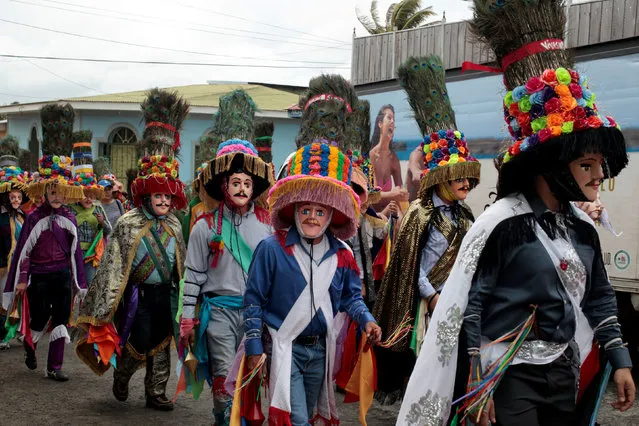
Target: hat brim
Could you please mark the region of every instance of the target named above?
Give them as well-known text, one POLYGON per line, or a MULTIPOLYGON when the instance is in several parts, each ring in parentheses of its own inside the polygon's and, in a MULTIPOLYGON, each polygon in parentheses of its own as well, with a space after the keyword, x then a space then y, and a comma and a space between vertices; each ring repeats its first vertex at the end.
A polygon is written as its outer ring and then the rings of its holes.
POLYGON ((154 193, 169 194, 172 196, 171 206, 175 209, 180 210, 186 207, 187 203, 184 191, 185 184, 178 179, 157 177, 152 175, 143 179, 139 177, 134 180, 131 185, 131 192, 133 196, 133 202, 136 207, 140 207, 143 202, 143 197, 154 193))
POLYGON ((82 186, 69 185, 69 182, 62 177, 58 176, 59 177, 42 179, 29 185, 25 192, 30 199, 35 200, 40 199, 45 196, 47 184, 57 184, 58 186, 56 190, 59 194, 63 196, 65 201, 70 203, 79 201, 85 198, 82 186))
POLYGON ((473 188, 479 183, 480 179, 481 163, 475 160, 473 161, 467 161, 438 167, 422 175, 420 183, 419 198, 424 199, 426 194, 430 188, 438 184, 464 178, 474 181, 470 183, 473 188))
POLYGON ((335 237, 343 240, 347 240, 356 234, 360 215, 359 198, 352 188, 343 182, 332 178, 322 176, 294 175, 278 181, 269 193, 268 203, 271 213, 271 223, 275 229, 285 229, 294 225, 295 204, 302 203, 312 203, 321 204, 333 208, 333 214, 329 228, 335 237))
POLYGON ((222 190, 223 179, 227 176, 240 170, 252 177, 253 181, 253 190, 252 199, 254 200, 271 187, 274 181, 274 172, 272 164, 266 163, 258 157, 249 155, 239 152, 235 152, 212 159, 202 173, 200 179, 207 193, 214 199, 221 202, 225 197, 222 190))

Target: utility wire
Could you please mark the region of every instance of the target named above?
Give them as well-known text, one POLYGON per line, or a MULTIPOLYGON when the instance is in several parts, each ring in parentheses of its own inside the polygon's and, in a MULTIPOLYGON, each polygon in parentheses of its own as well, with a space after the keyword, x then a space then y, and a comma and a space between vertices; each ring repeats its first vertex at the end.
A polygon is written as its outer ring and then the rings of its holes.
MULTIPOLYGON (((154 22, 122 16, 113 16, 87 11, 78 10, 43 4, 35 3, 23 0, 11 0, 12 2, 64 11, 101 17, 147 24, 155 24, 154 22)), ((276 39, 252 36, 247 34, 231 34, 221 31, 214 31, 198 28, 181 26, 182 29, 218 35, 226 37, 232 37, 265 41, 294 44, 308 46, 317 46, 317 43, 306 43, 297 41, 276 39)), ((239 31, 237 29, 226 27, 212 27, 226 30, 239 31)), ((284 37, 273 34, 266 34, 280 37, 284 37)), ((168 21, 179 22, 181 21, 169 20, 165 20, 168 21)), ((83 6, 73 5, 80 8, 83 6)), ((256 33, 257 34, 264 34, 266 33, 256 33)), ((250 32, 243 32, 246 33, 252 33, 250 32)))
MULTIPOLYGON (((64 31, 27 24, 11 20, 0 18, 0 22, 4 22, 16 25, 39 30, 61 34, 88 39, 136 47, 161 50, 182 53, 196 54, 200 55, 228 57, 230 55, 223 55, 204 52, 185 50, 141 44, 121 41, 91 36, 64 31)), ((279 62, 292 63, 290 62, 328 64, 338 64, 333 62, 316 62, 306 61, 282 60, 272 59, 273 62, 279 62)), ((249 57, 236 57, 230 56, 235 59, 253 59, 249 57)), ((258 67, 258 65, 251 65, 247 64, 246 66, 253 66, 258 67)), ((297 68, 307 68, 305 67, 294 67, 297 68)))
POLYGON ((227 67, 269 68, 280 69, 350 69, 350 66, 304 66, 288 65, 234 64, 212 63, 185 62, 151 61, 127 60, 93 58, 79 58, 65 57, 43 56, 24 55, 0 54, 0 57, 12 58, 29 59, 68 61, 87 62, 110 63, 123 63, 134 64, 157 65, 169 65, 192 66, 227 67))
POLYGON ((26 95, 22 95, 14 94, 10 93, 0 92, 0 95, 14 97, 19 97, 35 99, 41 99, 41 97, 30 96, 26 95))
POLYGON ((318 35, 295 29, 285 27, 274 24, 264 22, 241 17, 226 13, 217 11, 210 9, 199 7, 191 5, 178 1, 174 2, 185 7, 207 12, 212 14, 216 14, 236 19, 259 24, 271 27, 286 30, 284 31, 294 32, 311 36, 316 38, 320 37, 343 44, 344 40, 340 40, 328 37, 318 35))
POLYGON ((101 91, 77 82, 68 79, 33 62, 25 58, 26 62, 27 62, 36 67, 54 76, 70 83, 89 90, 100 93, 101 94, 108 94, 106 93, 101 91))

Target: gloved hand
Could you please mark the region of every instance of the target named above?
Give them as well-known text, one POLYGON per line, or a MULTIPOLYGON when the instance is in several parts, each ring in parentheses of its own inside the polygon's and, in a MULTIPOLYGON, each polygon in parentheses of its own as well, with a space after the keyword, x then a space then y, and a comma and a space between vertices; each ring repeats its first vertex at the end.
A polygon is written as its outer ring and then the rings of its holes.
POLYGON ((198 320, 191 318, 181 318, 180 323, 180 339, 185 346, 189 346, 194 342, 194 338, 195 332, 194 330, 195 326, 199 324, 198 320))

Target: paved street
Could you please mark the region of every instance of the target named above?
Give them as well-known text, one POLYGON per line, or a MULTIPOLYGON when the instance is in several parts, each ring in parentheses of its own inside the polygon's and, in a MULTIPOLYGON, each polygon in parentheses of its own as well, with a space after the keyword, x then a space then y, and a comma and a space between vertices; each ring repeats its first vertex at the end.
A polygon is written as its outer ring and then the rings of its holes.
MULTIPOLYGON (((178 398, 175 411, 168 413, 158 412, 144 408, 143 369, 132 378, 129 401, 123 403, 116 401, 111 393, 111 370, 103 377, 98 377, 79 361, 69 346, 64 367, 71 377, 70 382, 58 383, 43 377, 43 368, 46 362, 46 345, 42 345, 38 353, 39 370, 31 372, 23 365, 23 349, 14 341, 11 350, 0 352, 0 425, 26 425, 55 424, 81 425, 94 424, 127 424, 162 425, 177 424, 208 425, 213 423, 210 411, 212 403, 208 393, 198 401, 182 396, 178 398)), ((604 426, 639 425, 639 408, 635 407, 627 413, 614 412, 608 403, 614 398, 610 386, 599 420, 604 426)), ((385 426, 394 424, 399 406, 381 407, 376 402, 368 413, 368 426, 385 426)), ((358 406, 339 404, 342 425, 358 425, 358 406)), ((173 394, 177 378, 173 375, 169 383, 169 395, 173 394)))

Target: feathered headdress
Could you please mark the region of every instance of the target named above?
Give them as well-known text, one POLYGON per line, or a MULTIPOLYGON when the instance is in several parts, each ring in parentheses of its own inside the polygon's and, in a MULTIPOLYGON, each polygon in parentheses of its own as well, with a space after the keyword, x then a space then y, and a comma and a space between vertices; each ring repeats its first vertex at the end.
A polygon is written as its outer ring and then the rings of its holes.
POLYGON ((220 144, 225 141, 232 139, 250 140, 253 135, 254 127, 254 118, 257 107, 251 97, 244 90, 238 89, 230 93, 220 97, 218 110, 213 116, 213 123, 208 132, 200 140, 200 150, 198 158, 196 159, 199 164, 203 163, 215 157, 220 144))
POLYGON ((42 125, 42 147, 43 157, 38 160, 38 177, 26 190, 31 199, 41 198, 45 193, 48 184, 58 183, 57 192, 64 196, 67 202, 79 201, 85 197, 81 187, 77 187, 71 183, 73 162, 70 156, 72 151, 72 140, 74 117, 74 111, 70 104, 51 104, 43 107, 40 112, 42 125))
POLYGON ((272 148, 274 129, 274 125, 273 121, 261 120, 257 122, 256 121, 253 139, 253 143, 257 150, 261 159, 267 163, 272 163, 272 148))
POLYGON ((298 148, 314 142, 323 142, 344 149, 348 141, 346 129, 346 120, 353 111, 353 106, 358 101, 354 89, 349 82, 339 75, 329 75, 323 74, 310 80, 308 90, 300 100, 299 105, 303 112, 301 127, 296 142, 298 148))
POLYGON ((474 0, 474 18, 470 23, 471 30, 480 40, 491 47, 504 74, 504 81, 508 91, 504 99, 504 117, 513 140, 503 158, 499 182, 515 181, 521 173, 536 175, 551 172, 560 164, 565 164, 587 152, 600 152, 607 160, 606 177, 616 176, 627 164, 628 160, 625 147, 625 140, 614 119, 600 115, 595 102, 596 97, 589 88, 589 80, 575 70, 573 56, 564 46, 565 6, 563 0, 540 0, 533 2, 522 0, 500 1, 474 0))
POLYGON ((416 121, 423 135, 422 152, 425 165, 425 169, 422 175, 420 189, 420 198, 425 199, 427 190, 437 184, 454 180, 460 178, 467 178, 476 184, 480 177, 480 163, 470 155, 464 134, 457 129, 454 112, 447 91, 445 79, 445 69, 443 63, 439 57, 435 55, 427 57, 411 57, 398 68, 398 81, 407 94, 416 121))
POLYGON ((139 207, 142 203, 143 196, 157 193, 172 194, 172 208, 181 209, 186 206, 186 200, 184 192, 184 185, 179 178, 179 165, 176 157, 180 147, 180 131, 189 111, 189 103, 176 92, 156 88, 149 91, 141 106, 144 115, 145 127, 143 138, 138 148, 143 156, 138 162, 138 175, 131 185, 131 192, 133 196, 134 206, 139 207))
POLYGON ((73 177, 72 181, 74 185, 79 186, 83 189, 85 196, 92 195, 99 199, 102 197, 104 188, 97 182, 93 167, 92 147, 91 142, 93 135, 92 131, 88 130, 82 130, 73 133, 73 177))

